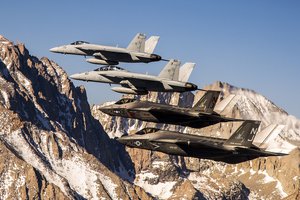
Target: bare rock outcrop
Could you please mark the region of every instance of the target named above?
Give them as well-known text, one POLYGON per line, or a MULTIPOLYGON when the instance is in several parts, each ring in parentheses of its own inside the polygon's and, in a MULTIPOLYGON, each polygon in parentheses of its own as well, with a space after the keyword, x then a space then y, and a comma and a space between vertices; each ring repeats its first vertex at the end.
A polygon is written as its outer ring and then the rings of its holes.
POLYGON ((100 123, 92 117, 84 87, 74 87, 63 69, 55 63, 46 58, 39 59, 30 55, 28 51, 23 44, 14 44, 1 36, 0 41, 0 141, 1 162, 0 169, 1 178, 0 185, 0 199, 97 199, 101 198, 110 199, 151 199, 147 193, 141 188, 128 182, 134 169, 132 163, 127 160, 128 154, 122 146, 118 146, 115 141, 111 140, 104 131, 100 123), (126 179, 119 178, 118 173, 122 174, 126 179))

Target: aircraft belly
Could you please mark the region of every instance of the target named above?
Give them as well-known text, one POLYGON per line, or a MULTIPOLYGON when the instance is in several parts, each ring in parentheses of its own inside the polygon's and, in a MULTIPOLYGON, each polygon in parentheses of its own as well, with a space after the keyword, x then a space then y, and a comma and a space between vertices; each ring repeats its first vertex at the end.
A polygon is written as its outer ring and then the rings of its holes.
POLYGON ((95 79, 96 79, 96 81, 100 82, 109 83, 116 84, 120 84, 120 83, 123 79, 119 77, 109 76, 102 75, 98 75, 95 79))
POLYGON ((188 124, 197 120, 198 118, 179 111, 178 112, 176 111, 160 109, 151 109, 149 112, 161 123, 168 123, 181 125, 188 124))
POLYGON ((181 148, 181 147, 176 144, 168 143, 150 142, 152 143, 154 148, 152 150, 158 151, 169 154, 176 155, 184 156, 188 156, 188 154, 186 154, 186 152, 182 149, 181 148))
POLYGON ((130 54, 129 53, 115 52, 101 51, 101 53, 103 57, 102 59, 107 60, 123 62, 133 62, 133 60, 130 54))
POLYGON ((132 118, 139 119, 145 121, 158 122, 157 118, 154 117, 150 112, 146 111, 139 111, 141 110, 134 111, 130 110, 127 112, 129 117, 132 118))

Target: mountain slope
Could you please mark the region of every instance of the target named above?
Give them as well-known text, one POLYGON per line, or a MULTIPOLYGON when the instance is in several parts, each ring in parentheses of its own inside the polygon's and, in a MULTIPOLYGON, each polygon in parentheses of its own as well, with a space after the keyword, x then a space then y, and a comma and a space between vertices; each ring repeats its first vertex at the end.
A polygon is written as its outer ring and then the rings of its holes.
POLYGON ((121 173, 125 176, 130 177, 132 165, 128 160, 128 155, 124 148, 116 146, 114 141, 109 138, 99 123, 91 114, 84 87, 75 88, 65 72, 55 63, 45 58, 39 59, 30 55, 28 51, 23 44, 15 45, 0 35, 0 107, 1 111, 0 122, 0 147, 2 154, 0 172, 1 179, 0 186, 0 198, 5 199, 10 197, 31 199, 35 198, 48 199, 60 198, 73 199, 97 199, 101 197, 109 199, 123 199, 150 198, 141 188, 119 178, 116 173, 121 173), (29 188, 38 188, 34 190, 29 188))

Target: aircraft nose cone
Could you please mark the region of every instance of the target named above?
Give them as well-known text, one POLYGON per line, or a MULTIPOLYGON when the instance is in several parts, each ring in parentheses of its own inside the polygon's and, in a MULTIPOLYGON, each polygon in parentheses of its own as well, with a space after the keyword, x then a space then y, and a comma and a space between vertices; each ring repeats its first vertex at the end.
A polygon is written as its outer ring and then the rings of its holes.
POLYGON ((70 79, 78 80, 82 80, 83 78, 81 74, 74 74, 68 77, 72 78, 70 79))
POLYGON ((49 49, 49 51, 56 53, 60 52, 58 47, 54 47, 54 48, 49 49))
POLYGON ((116 138, 117 141, 123 144, 126 144, 127 142, 125 138, 124 137, 123 137, 116 138))
POLYGON ((109 109, 105 107, 103 107, 99 108, 100 111, 107 114, 110 113, 108 111, 109 109))

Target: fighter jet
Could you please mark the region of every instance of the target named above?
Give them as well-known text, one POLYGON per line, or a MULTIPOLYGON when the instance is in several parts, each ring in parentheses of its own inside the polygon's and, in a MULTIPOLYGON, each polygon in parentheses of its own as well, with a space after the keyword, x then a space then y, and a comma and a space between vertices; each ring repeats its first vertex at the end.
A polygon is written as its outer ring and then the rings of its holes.
POLYGON ((161 56, 152 53, 153 52, 158 42, 159 38, 158 36, 152 36, 147 40, 145 34, 138 33, 130 43, 127 48, 124 48, 108 46, 93 44, 83 41, 77 41, 70 44, 52 48, 51 47, 50 51, 55 53, 70 54, 88 56, 93 56, 93 58, 86 59, 87 62, 95 64, 106 65, 117 65, 121 62, 137 63, 138 62, 143 63, 147 63, 161 60, 161 56))
MULTIPOLYGON (((70 76, 70 78, 77 80, 97 82, 112 84, 120 84, 122 87, 113 87, 112 90, 116 92, 129 94, 142 95, 148 94, 148 91, 167 92, 179 92, 192 91, 197 89, 197 85, 192 83, 179 81, 179 76, 182 80, 186 77, 180 77, 179 74, 180 61, 176 60, 170 60, 160 73, 158 76, 149 75, 130 72, 120 67, 114 66, 107 66, 101 67, 93 71, 76 74, 70 76)), ((196 64, 194 63, 186 63, 183 67, 189 66, 192 67, 196 64)))
POLYGON ((257 133, 260 121, 253 121, 247 120, 235 131, 229 139, 222 139, 175 132, 163 130, 159 130, 154 128, 146 128, 132 135, 122 136, 116 140, 130 147, 145 149, 162 152, 167 154, 208 159, 216 161, 220 161, 231 164, 234 164, 254 159, 260 157, 277 156, 288 155, 284 153, 273 152, 268 150, 268 145, 264 142, 270 135, 279 134, 284 127, 281 125, 271 125, 261 132, 263 136, 257 146, 252 143, 257 133))
MULTIPOLYGON (((218 114, 222 112, 222 111, 215 112, 214 109, 220 93, 219 91, 207 91, 197 103, 191 108, 187 108, 163 104, 156 103, 147 101, 141 101, 134 99, 125 98, 118 101, 114 104, 102 107, 100 110, 105 113, 114 116, 118 116, 122 117, 138 119, 140 120, 158 123, 163 123, 187 126, 195 128, 200 128, 216 124, 216 123, 234 121, 245 121, 241 119, 228 118, 218 114)), ((226 99, 222 100, 229 103, 231 102, 226 99)), ((228 98, 233 98, 230 95, 228 98)))

